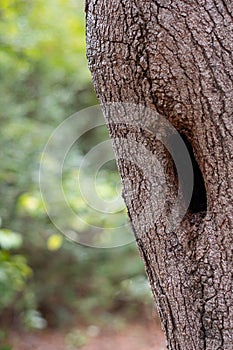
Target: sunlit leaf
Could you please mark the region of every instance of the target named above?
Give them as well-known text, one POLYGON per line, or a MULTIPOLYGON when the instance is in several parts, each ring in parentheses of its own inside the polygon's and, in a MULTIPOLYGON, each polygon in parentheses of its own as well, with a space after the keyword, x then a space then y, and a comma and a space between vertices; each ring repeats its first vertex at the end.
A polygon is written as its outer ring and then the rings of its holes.
POLYGON ((50 236, 47 241, 47 246, 48 250, 52 251, 56 251, 56 250, 60 249, 61 245, 62 247, 63 239, 62 235, 58 234, 54 234, 50 236))
POLYGON ((5 229, 1 229, 0 232, 0 245, 2 249, 6 249, 7 250, 11 249, 18 248, 22 245, 23 239, 22 241, 22 236, 18 233, 14 232, 10 230, 5 229))
POLYGON ((33 211, 37 210, 39 206, 39 202, 38 198, 34 197, 33 196, 28 194, 23 194, 25 195, 21 196, 20 202, 23 207, 29 210, 33 211))

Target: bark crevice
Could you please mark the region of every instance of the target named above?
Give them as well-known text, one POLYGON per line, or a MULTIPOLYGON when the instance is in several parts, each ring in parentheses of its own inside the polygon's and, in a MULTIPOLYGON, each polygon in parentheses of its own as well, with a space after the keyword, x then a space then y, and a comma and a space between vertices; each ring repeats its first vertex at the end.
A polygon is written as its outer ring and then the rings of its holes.
MULTIPOLYGON (((207 212, 207 196, 205 184, 203 175, 197 160, 194 154, 193 148, 187 137, 183 132, 179 134, 182 139, 189 154, 192 163, 193 173, 193 185, 192 196, 188 208, 189 213, 193 214, 194 213, 203 213, 207 212)), ((182 190, 184 197, 186 204, 188 200, 185 196, 188 191, 188 186, 190 186, 190 182, 189 179, 185 178, 185 173, 182 179, 177 179, 177 182, 181 181, 182 186, 182 190)), ((181 163, 183 155, 181 150, 176 146, 176 138, 180 136, 174 135, 168 140, 180 159, 181 163)), ((174 166, 176 177, 178 176, 177 171, 175 165, 174 166)), ((185 167, 185 164, 182 166, 185 167)))

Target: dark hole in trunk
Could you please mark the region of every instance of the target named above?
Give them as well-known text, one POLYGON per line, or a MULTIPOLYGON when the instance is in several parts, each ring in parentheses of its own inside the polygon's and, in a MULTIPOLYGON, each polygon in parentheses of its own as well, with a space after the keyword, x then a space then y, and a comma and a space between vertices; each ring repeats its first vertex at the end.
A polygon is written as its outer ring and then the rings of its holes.
MULTIPOLYGON (((203 176, 197 161, 195 158, 192 146, 184 134, 180 134, 181 137, 186 146, 188 152, 192 163, 193 171, 193 190, 191 200, 188 207, 188 211, 191 213, 207 212, 207 201, 206 190, 203 176)), ((169 141, 171 148, 179 162, 181 169, 185 169, 186 165, 187 166, 184 155, 183 146, 181 145, 179 135, 172 135, 169 141)), ((190 182, 186 174, 185 176, 185 171, 182 171, 182 179, 178 178, 178 181, 181 181, 182 190, 185 202, 188 202, 187 194, 189 191, 190 182)), ((177 169, 174 163, 174 170, 177 176, 177 169)))

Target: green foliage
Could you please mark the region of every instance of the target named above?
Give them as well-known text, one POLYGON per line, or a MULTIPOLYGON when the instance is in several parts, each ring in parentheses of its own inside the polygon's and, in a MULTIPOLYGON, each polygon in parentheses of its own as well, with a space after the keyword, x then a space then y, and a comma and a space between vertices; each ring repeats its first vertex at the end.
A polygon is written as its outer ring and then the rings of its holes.
MULTIPOLYGON (((96 250, 79 246, 65 239, 49 220, 40 195, 38 183, 38 169, 42 151, 50 134, 61 121, 78 110, 96 103, 96 98, 91 87, 91 81, 85 57, 85 38, 83 2, 68 0, 34 0, 30 1, 16 0, 1 0, 0 19, 0 120, 1 124, 0 135, 1 160, 0 171, 0 213, 3 228, 0 232, 0 312, 3 316, 10 311, 25 327, 41 329, 47 325, 57 326, 75 322, 91 324, 110 324, 114 318, 116 324, 120 325, 126 319, 134 317, 145 309, 151 298, 141 262, 134 244, 117 249, 106 250, 102 249, 96 250)), ((72 208, 82 214, 84 221, 107 228, 113 224, 123 224, 127 218, 125 212, 116 219, 93 213, 83 200, 80 192, 74 192, 77 169, 64 171, 63 186, 68 195, 68 202, 72 208)), ((100 176, 97 180, 97 191, 103 198, 110 199, 114 197, 119 177, 114 166, 109 166, 100 172, 100 176)), ((89 133, 74 147, 68 162, 79 159, 97 142, 108 137, 105 129, 100 129, 97 134, 89 133)), ((98 239, 105 243, 110 239, 106 229, 98 239)), ((83 342, 80 335, 75 334, 71 341, 83 342)), ((86 228, 85 224, 78 230, 85 232, 86 228)))
POLYGON ((29 309, 24 314, 24 325, 29 329, 43 329, 46 327, 47 323, 46 321, 37 310, 29 309))
POLYGON ((7 339, 8 338, 7 333, 5 330, 1 329, 0 330, 0 350, 12 350, 12 347, 8 344, 7 339))
POLYGON ((81 348, 87 344, 88 342, 88 338, 86 334, 78 329, 67 334, 66 339, 67 346, 68 350, 75 350, 81 348))
POLYGON ((26 287, 27 279, 32 275, 32 271, 27 264, 26 258, 22 255, 17 254, 13 254, 6 250, 14 248, 19 248, 22 243, 22 239, 21 235, 11 231, 2 229, 0 232, 0 245, 2 249, 0 252, 0 311, 7 307, 15 302, 20 293, 24 291, 26 287))
MULTIPOLYGON (((3 312, 3 321, 4 319, 4 311, 14 308, 18 315, 22 314, 22 320, 26 327, 38 329, 45 325, 45 321, 37 311, 33 309, 35 306, 35 297, 28 284, 29 279, 32 277, 33 273, 32 269, 30 268, 24 255, 12 252, 13 249, 19 249, 23 244, 22 235, 7 229, 0 229, 0 248, 1 246, 0 255, 0 313, 3 312), (31 317, 29 323, 29 315, 35 315, 36 312, 37 319, 31 317)), ((7 348, 7 346, 3 346, 2 348, 7 348)))

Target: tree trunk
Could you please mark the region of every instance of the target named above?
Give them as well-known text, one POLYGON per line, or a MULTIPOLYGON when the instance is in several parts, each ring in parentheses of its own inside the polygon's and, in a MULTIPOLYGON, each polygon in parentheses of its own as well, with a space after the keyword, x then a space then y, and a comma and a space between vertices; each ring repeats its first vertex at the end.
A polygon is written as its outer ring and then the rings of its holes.
POLYGON ((166 336, 168 349, 197 350, 232 349, 233 320, 232 299, 232 156, 233 67, 233 3, 229 0, 189 0, 185 1, 151 0, 86 0, 87 20, 87 52, 95 89, 104 109, 122 179, 124 196, 141 255, 143 259, 166 336), (109 110, 106 106, 113 102, 144 106, 162 116, 178 130, 187 146, 194 169, 194 192, 187 212, 179 225, 168 226, 167 219, 176 200, 179 179, 169 151, 152 135, 158 125, 152 113, 150 118, 136 118, 128 109, 115 106, 109 110), (161 211, 151 192, 159 190, 146 180, 149 164, 155 155, 163 170, 166 182, 166 203, 161 211), (130 154, 139 155, 137 144, 143 145, 152 156, 144 164, 143 171, 129 160, 130 154), (130 123, 125 123, 125 116, 131 113, 130 123), (143 125, 150 131, 145 132, 143 125))

